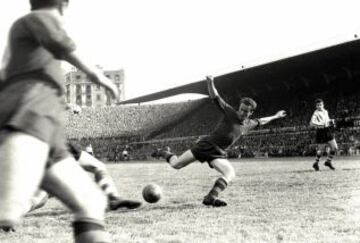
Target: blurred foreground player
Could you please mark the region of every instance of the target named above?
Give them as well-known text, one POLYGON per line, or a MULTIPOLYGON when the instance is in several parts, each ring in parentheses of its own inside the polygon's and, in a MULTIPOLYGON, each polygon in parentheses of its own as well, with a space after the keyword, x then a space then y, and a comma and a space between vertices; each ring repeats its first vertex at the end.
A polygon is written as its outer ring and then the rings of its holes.
MULTIPOLYGON (((93 174, 94 174, 95 180, 97 184, 103 191, 107 197, 108 205, 107 210, 127 209, 135 209, 141 206, 141 202, 121 198, 112 179, 107 170, 105 164, 94 157, 87 152, 79 150, 74 146, 68 143, 69 151, 84 170, 93 174)), ((42 207, 45 205, 49 197, 49 195, 44 190, 40 190, 32 197, 31 204, 28 210, 29 212, 42 207)))
POLYGON ((75 243, 89 243, 110 242, 108 234, 104 230, 104 216, 106 205, 106 198, 99 188, 67 151, 66 138, 64 133, 65 107, 63 96, 63 76, 60 60, 65 60, 85 73, 91 81, 102 86, 110 92, 114 98, 118 98, 118 91, 115 85, 94 67, 88 64, 77 54, 75 45, 64 29, 62 22, 63 15, 68 5, 68 0, 30 0, 31 12, 15 21, 10 29, 8 47, 4 56, 0 92, 0 228, 8 230, 14 227, 22 218, 28 209, 31 199, 40 186, 46 191, 60 200, 74 212, 73 224, 75 243))
POLYGON ((208 92, 210 97, 223 114, 223 118, 215 130, 211 135, 201 137, 191 149, 186 151, 179 157, 165 150, 157 150, 151 155, 155 157, 160 156, 166 159, 170 166, 176 169, 180 169, 196 161, 205 162, 209 163, 210 168, 214 168, 223 175, 218 178, 210 192, 203 198, 203 204, 216 207, 227 206, 226 202, 218 198, 219 195, 235 177, 235 172, 233 166, 228 160, 225 150, 235 143, 241 136, 246 134, 251 130, 261 125, 264 125, 273 120, 285 117, 286 115, 285 111, 279 111, 273 116, 256 119, 250 119, 250 118, 257 106, 256 102, 250 98, 241 98, 238 111, 226 103, 219 95, 214 85, 213 78, 207 77, 208 92))
POLYGON ((316 158, 314 164, 313 162, 313 167, 315 171, 319 171, 319 162, 326 145, 330 146, 330 151, 324 165, 328 167, 332 170, 336 170, 335 169, 332 164, 332 160, 335 155, 337 150, 338 150, 338 146, 336 141, 334 135, 333 129, 335 125, 335 121, 329 118, 328 111, 324 107, 324 101, 321 99, 316 99, 315 101, 316 109, 313 114, 310 121, 310 127, 315 128, 316 130, 316 143, 318 144, 316 154, 316 158))

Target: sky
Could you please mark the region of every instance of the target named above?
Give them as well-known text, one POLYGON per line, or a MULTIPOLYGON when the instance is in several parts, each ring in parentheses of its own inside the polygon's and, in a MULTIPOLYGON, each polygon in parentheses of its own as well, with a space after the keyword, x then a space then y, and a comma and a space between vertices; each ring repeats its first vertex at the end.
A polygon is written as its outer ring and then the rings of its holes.
MULTIPOLYGON (((360 35, 360 1, 354 0, 184 0, 70 0, 70 5, 65 19, 68 32, 77 44, 80 53, 94 64, 98 64, 107 69, 125 69, 125 95, 128 99, 201 80, 207 75, 216 76, 241 69, 241 66, 248 67, 355 39, 355 34, 360 35)), ((9 28, 12 22, 29 11, 29 5, 27 0, 0 1, 0 57, 3 54, 9 28)))

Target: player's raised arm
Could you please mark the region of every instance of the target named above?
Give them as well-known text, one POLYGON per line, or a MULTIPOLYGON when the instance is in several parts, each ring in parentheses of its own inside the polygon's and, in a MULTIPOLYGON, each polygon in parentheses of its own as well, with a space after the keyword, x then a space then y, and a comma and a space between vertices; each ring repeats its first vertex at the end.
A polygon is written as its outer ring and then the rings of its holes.
POLYGON ((233 108, 224 101, 220 96, 214 84, 214 78, 211 76, 206 76, 206 78, 208 90, 209 95, 210 99, 214 100, 222 109, 229 108, 233 110, 233 108))
POLYGON ((282 118, 286 116, 286 111, 282 110, 281 110, 279 111, 275 114, 275 115, 267 117, 265 117, 258 119, 259 123, 261 124, 259 125, 264 125, 274 120, 282 118))
POLYGON ((104 87, 112 94, 113 98, 119 100, 119 92, 115 84, 109 79, 103 75, 100 71, 95 68, 95 66, 88 64, 82 57, 81 59, 80 55, 75 51, 64 54, 62 57, 62 59, 68 62, 82 71, 86 74, 91 81, 104 87))

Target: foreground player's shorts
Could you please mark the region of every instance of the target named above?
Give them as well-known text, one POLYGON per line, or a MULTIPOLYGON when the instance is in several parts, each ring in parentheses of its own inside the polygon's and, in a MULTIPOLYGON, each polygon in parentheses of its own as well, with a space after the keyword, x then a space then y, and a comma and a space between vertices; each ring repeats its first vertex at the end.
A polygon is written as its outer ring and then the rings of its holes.
POLYGON ((330 141, 335 138, 330 128, 328 127, 326 128, 321 128, 316 130, 316 143, 320 144, 329 142, 330 141))
POLYGON ((210 167, 213 168, 210 164, 211 161, 215 159, 223 159, 227 158, 227 155, 225 151, 219 147, 207 141, 203 141, 201 140, 195 144, 191 149, 191 151, 196 159, 200 161, 201 162, 208 162, 210 167))
POLYGON ((27 79, 12 83, 1 89, 0 94, 0 130, 7 129, 22 132, 35 137, 47 143, 50 147, 49 162, 48 166, 69 156, 66 145, 66 137, 64 131, 65 125, 65 104, 58 88, 48 82, 35 79, 27 79))

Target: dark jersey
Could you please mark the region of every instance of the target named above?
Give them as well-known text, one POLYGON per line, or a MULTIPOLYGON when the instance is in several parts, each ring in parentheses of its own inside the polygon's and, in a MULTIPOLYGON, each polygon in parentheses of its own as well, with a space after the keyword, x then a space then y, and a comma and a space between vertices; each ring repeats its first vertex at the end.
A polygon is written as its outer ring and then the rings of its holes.
POLYGON ((15 80, 22 80, 30 78, 35 78, 51 82, 61 89, 64 78, 60 64, 61 57, 65 54, 75 50, 75 45, 65 32, 60 21, 57 17, 45 10, 36 10, 18 19, 12 26, 10 30, 7 50, 3 60, 4 65, 3 76, 4 82, 12 82, 15 80))
POLYGON ((246 119, 242 121, 239 119, 237 111, 235 110, 229 105, 220 97, 217 97, 214 101, 220 109, 222 111, 223 115, 222 119, 219 123, 214 131, 210 135, 202 137, 200 141, 206 141, 218 146, 222 149, 226 149, 229 147, 239 139, 241 135, 245 135, 251 130, 259 126, 259 121, 255 119, 246 119))

